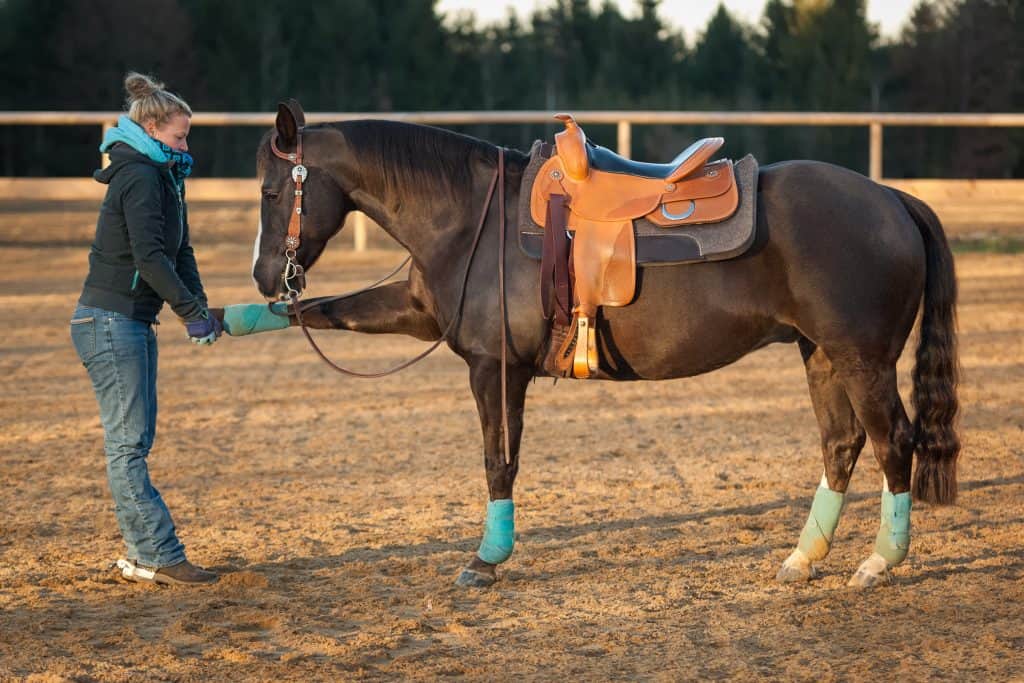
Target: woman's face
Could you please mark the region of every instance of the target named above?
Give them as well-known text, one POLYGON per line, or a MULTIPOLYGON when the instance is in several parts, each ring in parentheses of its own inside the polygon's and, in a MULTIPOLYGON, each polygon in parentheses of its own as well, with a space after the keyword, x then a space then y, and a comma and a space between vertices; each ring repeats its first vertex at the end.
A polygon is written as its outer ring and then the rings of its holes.
POLYGON ((173 116, 160 127, 153 121, 148 122, 145 127, 147 134, 151 137, 165 144, 175 151, 188 152, 187 136, 190 130, 190 117, 182 112, 173 116))

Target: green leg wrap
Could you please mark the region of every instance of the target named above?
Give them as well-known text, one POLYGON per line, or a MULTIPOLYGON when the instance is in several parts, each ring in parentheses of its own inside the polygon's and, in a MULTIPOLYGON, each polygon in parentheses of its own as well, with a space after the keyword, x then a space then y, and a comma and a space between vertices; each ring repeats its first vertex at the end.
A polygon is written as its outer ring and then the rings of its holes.
POLYGON ((833 491, 820 485, 816 491, 809 516, 799 540, 798 549, 809 559, 813 561, 821 560, 828 554, 831 544, 845 501, 845 494, 833 491))
POLYGON ((223 323, 224 329, 230 336, 241 336, 274 330, 283 329, 289 327, 289 319, 287 315, 287 304, 282 302, 272 304, 270 308, 263 304, 247 304, 229 305, 224 308, 224 318, 223 323))
POLYGON ((478 551, 479 558, 487 563, 494 564, 502 563, 510 557, 514 546, 514 502, 510 499, 500 499, 488 502, 484 536, 478 551))
POLYGON ((884 558, 890 566, 895 566, 902 562, 908 554, 910 542, 910 528, 911 494, 907 492, 894 495, 885 489, 882 493, 881 510, 881 524, 876 540, 874 551, 884 558))

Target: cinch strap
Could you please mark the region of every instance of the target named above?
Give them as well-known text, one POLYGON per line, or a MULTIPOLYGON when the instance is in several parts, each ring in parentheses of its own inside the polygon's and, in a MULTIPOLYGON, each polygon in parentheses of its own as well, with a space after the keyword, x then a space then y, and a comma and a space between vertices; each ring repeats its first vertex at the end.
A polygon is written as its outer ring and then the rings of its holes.
POLYGON ((514 544, 514 502, 510 499, 501 499, 488 502, 484 535, 477 554, 480 559, 490 564, 498 564, 508 559, 512 553, 514 544))

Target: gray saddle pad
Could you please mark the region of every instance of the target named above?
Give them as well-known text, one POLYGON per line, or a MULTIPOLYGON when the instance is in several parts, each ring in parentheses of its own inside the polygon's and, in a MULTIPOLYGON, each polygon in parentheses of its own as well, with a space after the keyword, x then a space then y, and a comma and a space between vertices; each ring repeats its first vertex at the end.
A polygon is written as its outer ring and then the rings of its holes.
MULTIPOLYGON (((642 266, 673 265, 706 261, 724 260, 741 255, 753 244, 755 236, 758 163, 751 154, 733 163, 739 195, 739 206, 733 216, 723 222, 691 225, 675 228, 663 228, 643 219, 633 220, 636 239, 637 263, 642 266)), ((531 148, 529 164, 524 172, 519 199, 519 245, 530 258, 541 259, 543 240, 543 227, 533 223, 530 210, 530 191, 539 169, 547 159, 540 153, 542 142, 537 140, 531 148)))

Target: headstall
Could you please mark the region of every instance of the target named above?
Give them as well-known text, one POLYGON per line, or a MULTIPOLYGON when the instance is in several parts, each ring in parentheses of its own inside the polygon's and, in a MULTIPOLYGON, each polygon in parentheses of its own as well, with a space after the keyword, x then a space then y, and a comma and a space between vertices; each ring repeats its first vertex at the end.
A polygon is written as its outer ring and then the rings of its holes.
POLYGON ((296 151, 292 153, 282 152, 277 145, 278 135, 275 130, 270 141, 272 151, 276 156, 293 164, 291 175, 295 185, 293 207, 290 217, 287 236, 285 240, 285 251, 286 263, 282 273, 282 277, 288 298, 297 300, 305 287, 305 275, 304 270, 297 260, 297 250, 301 243, 301 232, 303 212, 303 184, 308 175, 308 170, 303 164, 302 141, 302 127, 298 127, 296 134, 296 151), (292 286, 293 279, 298 288, 292 286))

